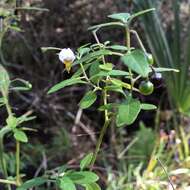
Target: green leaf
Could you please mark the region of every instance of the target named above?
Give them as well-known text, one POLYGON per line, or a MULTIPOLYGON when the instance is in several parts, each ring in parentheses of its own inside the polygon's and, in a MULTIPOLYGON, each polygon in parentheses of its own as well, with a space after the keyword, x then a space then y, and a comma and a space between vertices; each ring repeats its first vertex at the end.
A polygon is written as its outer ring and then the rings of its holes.
POLYGON ((122 81, 118 79, 113 78, 109 81, 112 83, 117 86, 126 88, 127 89, 131 89, 131 85, 122 81))
POLYGON ((65 176, 65 177, 62 178, 58 180, 59 188, 62 190, 76 190, 76 189, 75 185, 71 179, 65 176))
POLYGON ((80 169, 83 170, 85 169, 83 168, 87 168, 90 164, 92 160, 93 156, 93 153, 90 153, 88 154, 81 160, 80 165, 80 169))
POLYGON ((10 90, 21 91, 26 91, 31 89, 32 88, 32 84, 25 80, 21 79, 16 79, 12 81, 11 82, 11 86, 14 86, 10 88, 12 89, 10 90))
POLYGON ((143 51, 139 50, 135 50, 122 57, 122 62, 123 60, 124 64, 128 66, 128 68, 135 72, 143 77, 148 77, 148 75, 150 71, 149 64, 145 55, 143 51))
POLYGON ((92 184, 87 184, 83 186, 87 189, 85 190, 101 190, 100 186, 96 183, 90 183, 92 184))
POLYGON ((142 15, 156 10, 155 8, 151 8, 149 9, 145 9, 147 10, 140 11, 132 15, 131 16, 130 20, 131 20, 137 17, 142 15))
POLYGON ((93 26, 89 27, 88 30, 97 30, 104 27, 115 26, 122 26, 123 28, 124 24, 120 22, 108 22, 110 23, 105 23, 93 26))
POLYGON ((111 110, 112 109, 118 107, 119 104, 115 103, 108 103, 110 104, 103 105, 98 108, 99 111, 111 110))
POLYGON ((61 174, 66 172, 67 168, 67 165, 63 165, 59 167, 58 166, 58 171, 57 171, 60 176, 61 174))
POLYGON ((99 76, 96 76, 100 71, 99 65, 101 64, 97 61, 96 62, 91 64, 89 72, 90 77, 92 77, 92 79, 89 79, 93 81, 91 82, 97 83, 99 79, 99 76))
POLYGON ((48 92, 48 94, 50 94, 59 90, 65 87, 70 86, 76 84, 83 84, 87 82, 83 81, 79 78, 70 78, 72 79, 68 79, 61 82, 52 87, 48 92))
POLYGON ((35 116, 24 115, 20 116, 18 119, 17 117, 18 124, 22 124, 21 123, 33 120, 37 117, 35 116))
POLYGON ((4 105, 5 105, 4 100, 4 98, 0 98, 0 107, 4 105))
POLYGON ((88 62, 98 58, 105 55, 112 55, 112 51, 103 49, 93 52, 89 53, 81 58, 82 59, 76 60, 73 64, 73 66, 81 63, 88 63, 88 62))
POLYGON ((112 91, 120 93, 124 95, 125 98, 126 94, 124 92, 122 87, 121 86, 113 85, 108 85, 110 86, 107 86, 104 88, 108 91, 112 91))
POLYGON ((92 91, 90 91, 86 93, 79 103, 80 107, 83 109, 85 109, 89 107, 96 101, 97 97, 96 92, 92 91))
POLYGON ((51 47, 41 47, 41 51, 44 53, 48 51, 61 51, 62 49, 61 48, 51 47))
POLYGON ((113 68, 113 64, 111 63, 107 63, 105 64, 99 65, 99 68, 106 71, 111 71, 113 68))
POLYGON ((4 94, 8 94, 8 91, 10 83, 10 79, 8 73, 2 65, 0 63, 0 92, 3 92, 4 94))
POLYGON ((178 69, 166 68, 158 67, 160 68, 155 68, 153 69, 157 72, 171 72, 171 71, 175 72, 179 72, 179 70, 178 69))
POLYGON ((156 106, 152 104, 142 103, 141 105, 141 109, 144 110, 153 110, 157 109, 157 106, 156 106))
POLYGON ((9 29, 11 29, 17 32, 21 32, 22 31, 20 27, 16 26, 9 26, 9 29))
POLYGON ((29 6, 25 6, 27 7, 21 6, 23 7, 17 7, 18 10, 27 10, 31 11, 29 10, 43 11, 49 11, 49 9, 37 7, 29 6))
POLYGON ((130 75, 129 72, 124 71, 120 70, 113 70, 108 73, 110 76, 129 76, 130 75))
POLYGON ((28 141, 28 139, 25 133, 26 132, 24 132, 20 130, 14 130, 14 138, 18 141, 25 143, 29 142, 28 141))
POLYGON ((31 90, 29 88, 25 87, 14 87, 10 88, 10 90, 17 91, 26 91, 31 90))
POLYGON ((88 184, 93 183, 97 181, 98 181, 99 177, 94 173, 89 171, 82 171, 78 172, 73 172, 66 175, 75 183, 78 184, 88 184))
POLYGON ((15 190, 28 190, 28 189, 42 185, 47 182, 47 179, 45 179, 41 177, 36 177, 38 178, 34 178, 30 180, 29 180, 24 183, 19 187, 15 190))
POLYGON ((10 127, 12 129, 16 128, 18 123, 18 122, 17 118, 11 115, 9 115, 9 116, 6 121, 6 122, 9 128, 10 127))
POLYGON ((101 71, 97 74, 92 76, 90 79, 91 80, 93 80, 100 77, 112 76, 116 76, 114 77, 119 76, 123 76, 128 77, 129 75, 129 73, 124 71, 118 70, 114 70, 110 71, 101 71))
POLYGON ((120 45, 112 45, 110 46, 105 47, 107 48, 115 50, 126 51, 128 51, 128 48, 126 46, 120 45))
POLYGON ((128 13, 117 13, 115 14, 110 15, 107 17, 114 19, 119 20, 125 23, 130 19, 131 15, 128 13))
POLYGON ((76 72, 73 74, 71 78, 75 78, 80 77, 81 74, 83 74, 83 70, 84 69, 85 71, 90 67, 92 63, 89 63, 84 65, 83 64, 83 69, 81 68, 78 68, 76 72))
POLYGON ((79 48, 78 52, 79 52, 81 57, 86 54, 90 52, 91 49, 87 47, 82 47, 84 48, 79 48))
POLYGON ((9 127, 6 126, 0 129, 0 138, 3 139, 5 134, 9 133, 11 130, 9 127))
POLYGON ((131 98, 133 97, 128 97, 123 103, 119 105, 118 111, 116 119, 116 123, 118 127, 120 127, 126 125, 131 125, 136 119, 139 113, 141 108, 141 105, 139 101, 139 100, 131 98))

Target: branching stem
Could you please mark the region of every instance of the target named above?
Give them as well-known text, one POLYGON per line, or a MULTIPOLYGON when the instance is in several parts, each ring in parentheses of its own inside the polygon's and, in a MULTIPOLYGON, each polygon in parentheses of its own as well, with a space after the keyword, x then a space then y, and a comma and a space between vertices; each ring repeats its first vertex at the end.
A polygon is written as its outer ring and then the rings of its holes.
MULTIPOLYGON (((100 150, 102 144, 103 138, 106 132, 109 125, 109 121, 110 121, 108 116, 108 112, 106 109, 104 113, 105 115, 105 119, 104 124, 101 130, 100 135, 97 142, 94 154, 93 155, 92 161, 91 162, 90 169, 92 170, 94 165, 97 158, 97 156, 100 150)), ((103 95, 104 105, 108 104, 107 103, 107 94, 106 90, 103 91, 103 95)))

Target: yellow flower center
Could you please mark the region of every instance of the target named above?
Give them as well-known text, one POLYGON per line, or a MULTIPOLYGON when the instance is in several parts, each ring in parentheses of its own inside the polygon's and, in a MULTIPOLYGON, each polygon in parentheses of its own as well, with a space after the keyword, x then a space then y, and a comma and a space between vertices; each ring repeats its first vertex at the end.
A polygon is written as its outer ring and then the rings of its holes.
POLYGON ((66 60, 64 61, 65 67, 66 69, 68 73, 69 73, 71 69, 72 61, 70 60, 66 60))

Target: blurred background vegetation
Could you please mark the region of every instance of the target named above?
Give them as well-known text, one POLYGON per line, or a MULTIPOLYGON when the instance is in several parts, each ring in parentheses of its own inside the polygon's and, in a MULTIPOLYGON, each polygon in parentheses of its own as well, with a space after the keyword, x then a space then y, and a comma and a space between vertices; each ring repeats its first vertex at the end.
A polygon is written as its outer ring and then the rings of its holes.
MULTIPOLYGON (((37 118, 28 126, 38 129, 37 133, 30 132, 30 144, 23 147, 22 159, 26 162, 21 168, 30 176, 37 176, 44 171, 63 164, 68 164, 72 167, 77 167, 78 161, 85 153, 93 150, 103 121, 100 113, 95 111, 99 103, 85 111, 79 109, 78 104, 85 89, 74 87, 65 89, 53 95, 47 95, 48 89, 58 82, 69 77, 60 63, 56 54, 51 52, 43 53, 41 47, 51 46, 61 48, 70 47, 74 50, 80 46, 94 40, 92 35, 87 29, 91 26, 107 20, 107 15, 118 12, 133 12, 154 7, 156 11, 137 20, 133 25, 144 41, 147 49, 154 54, 156 64, 165 67, 171 67, 181 70, 178 74, 171 73, 164 75, 157 74, 151 79, 155 86, 155 92, 149 97, 140 97, 144 102, 148 101, 158 106, 158 110, 151 112, 143 112, 133 126, 128 126, 122 129, 116 130, 113 124, 104 141, 103 148, 98 160, 97 170, 101 177, 102 184, 106 186, 108 190, 126 190, 139 189, 152 190, 171 189, 168 179, 168 174, 177 190, 190 190, 190 77, 189 70, 190 60, 190 3, 186 0, 86 0, 17 0, 17 6, 37 7, 43 9, 39 11, 33 10, 17 10, 16 13, 20 19, 12 24, 20 27, 21 31, 9 31, 4 37, 0 47, 1 62, 8 70, 12 79, 21 78, 30 81, 33 86, 32 91, 25 93, 19 93, 12 95, 11 100, 15 113, 22 114, 31 109, 37 118), (163 165, 167 170, 167 174, 163 169, 163 165)), ((111 39, 116 42, 124 43, 122 31, 108 29, 103 31, 100 38, 102 42, 111 39)), ((7 154, 7 160, 9 164, 9 172, 14 174, 14 158, 12 153, 13 149, 8 136, 6 140, 7 154)), ((7 0, 0 0, 0 12, 15 7, 15 1, 7 0)), ((1 109, 0 118, 4 117, 5 112, 1 109)), ((0 15, 1 22, 5 19, 0 15)), ((133 44, 138 44, 133 38, 133 44)))

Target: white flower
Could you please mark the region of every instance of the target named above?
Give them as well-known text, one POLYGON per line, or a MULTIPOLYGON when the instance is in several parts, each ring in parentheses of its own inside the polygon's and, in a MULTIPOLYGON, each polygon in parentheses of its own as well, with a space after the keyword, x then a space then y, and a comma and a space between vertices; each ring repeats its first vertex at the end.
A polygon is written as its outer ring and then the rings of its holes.
POLYGON ((69 72, 70 72, 71 66, 74 60, 75 60, 75 56, 73 52, 70 48, 65 48, 63 49, 62 49, 58 55, 61 62, 63 62, 65 65, 66 70, 69 72))
POLYGON ((73 52, 70 48, 65 48, 61 50, 59 54, 59 57, 60 61, 64 63, 65 61, 68 62, 73 62, 75 60, 75 56, 73 52))
POLYGON ((182 141, 178 138, 176 138, 176 144, 180 144, 181 142, 182 141))

